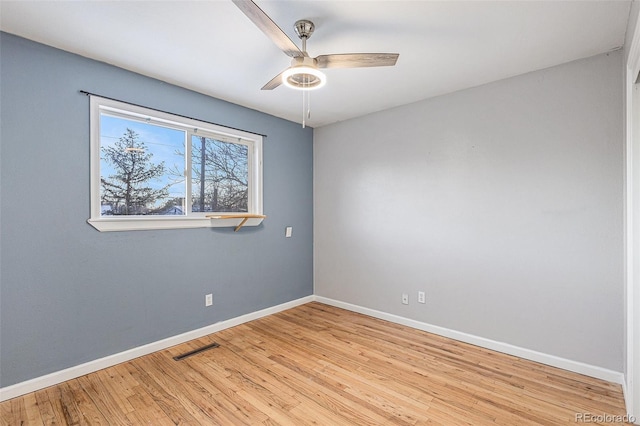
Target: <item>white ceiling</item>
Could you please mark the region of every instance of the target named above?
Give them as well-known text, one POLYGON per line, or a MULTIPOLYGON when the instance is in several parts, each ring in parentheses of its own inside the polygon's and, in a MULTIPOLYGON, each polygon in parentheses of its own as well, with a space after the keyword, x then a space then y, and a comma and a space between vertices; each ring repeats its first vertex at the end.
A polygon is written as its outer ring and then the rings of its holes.
MULTIPOLYGON (((307 46, 310 56, 333 53, 384 52, 401 54, 396 67, 326 70, 327 86, 311 93, 311 116, 306 125, 316 127, 385 109, 613 50, 623 46, 631 0, 585 1, 323 1, 282 1, 256 0, 257 4, 300 46, 292 26, 297 19, 311 19, 317 27, 307 46)), ((302 92, 281 86, 272 91, 260 91, 263 85, 288 66, 290 61, 230 0, 202 1, 14 1, 0 0, 0 30, 108 63, 171 83, 296 122, 302 122, 302 92)))

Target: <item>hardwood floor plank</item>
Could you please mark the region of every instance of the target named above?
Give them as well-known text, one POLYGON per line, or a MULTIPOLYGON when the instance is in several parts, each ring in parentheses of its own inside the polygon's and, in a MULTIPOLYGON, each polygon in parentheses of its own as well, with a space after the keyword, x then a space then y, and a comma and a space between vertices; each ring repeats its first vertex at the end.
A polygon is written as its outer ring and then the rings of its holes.
POLYGON ((52 403, 47 394, 45 389, 34 392, 38 407, 42 424, 47 425, 64 425, 63 419, 59 417, 53 407, 52 403))
POLYGON ((80 424, 103 425, 107 425, 110 423, 101 411, 99 406, 97 406, 81 385, 80 378, 78 378, 67 382, 71 390, 70 399, 73 399, 78 411, 79 422, 80 424))
POLYGON ((127 398, 134 410, 127 414, 127 419, 131 420, 134 424, 139 424, 158 425, 162 426, 167 425, 176 425, 155 403, 151 395, 145 392, 144 388, 140 386, 138 393, 130 396, 127 398))
POLYGON ((57 407, 60 411, 65 425, 79 425, 83 423, 83 416, 81 411, 78 407, 78 403, 75 399, 74 389, 75 387, 72 379, 59 385, 49 388, 49 396, 58 404, 57 407))
POLYGON ((0 414, 2 415, 2 419, 3 425, 18 425, 25 424, 27 420, 27 412, 25 407, 24 398, 15 398, 4 403, 0 408, 0 414))
POLYGON ((135 425, 427 425, 551 425, 575 423, 577 413, 625 415, 624 403, 620 386, 363 315, 313 302, 210 335, 17 398, 0 403, 1 425, 86 425, 90 424, 135 425), (214 342, 221 345, 176 362, 173 357, 214 342))
POLYGON ((42 417, 37 399, 35 393, 30 393, 32 394, 25 395, 25 407, 27 418, 27 423, 35 425, 42 425, 43 423, 42 417))
POLYGON ((97 372, 91 378, 101 383, 101 391, 110 394, 119 408, 123 413, 131 413, 134 409, 128 400, 129 397, 135 395, 135 391, 133 389, 140 385, 131 376, 126 369, 123 364, 120 364, 97 372))
POLYGON ((132 425, 126 418, 126 413, 119 409, 119 405, 122 401, 118 397, 109 387, 104 384, 99 373, 94 379, 87 376, 83 376, 77 379, 82 389, 90 399, 92 403, 100 413, 106 413, 105 417, 111 422, 120 425, 132 425))

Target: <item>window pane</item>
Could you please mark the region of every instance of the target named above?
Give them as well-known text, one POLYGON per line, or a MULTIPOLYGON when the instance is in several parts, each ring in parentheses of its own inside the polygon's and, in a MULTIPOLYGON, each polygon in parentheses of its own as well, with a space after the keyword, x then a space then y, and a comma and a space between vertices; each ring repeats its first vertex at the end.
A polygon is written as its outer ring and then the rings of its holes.
POLYGON ((184 181, 184 170, 185 132, 134 120, 129 120, 105 114, 100 114, 100 186, 101 216, 114 215, 184 215, 184 202, 186 191, 184 181))
POLYGON ((192 159, 192 212, 248 212, 248 149, 247 145, 225 142, 210 138, 193 135, 191 141, 192 147, 191 151, 192 159))

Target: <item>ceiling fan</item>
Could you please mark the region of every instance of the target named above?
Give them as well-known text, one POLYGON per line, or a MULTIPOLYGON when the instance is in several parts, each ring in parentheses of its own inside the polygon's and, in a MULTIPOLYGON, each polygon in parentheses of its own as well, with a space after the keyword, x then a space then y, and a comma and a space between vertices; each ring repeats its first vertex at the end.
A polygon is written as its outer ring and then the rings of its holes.
POLYGON ((262 87, 262 90, 272 90, 282 84, 295 89, 308 90, 320 88, 326 83, 326 77, 319 69, 324 68, 349 68, 387 66, 394 66, 399 56, 395 53, 354 53, 321 55, 314 58, 309 57, 306 48, 306 42, 315 30, 313 22, 306 20, 298 20, 294 26, 295 32, 302 41, 302 50, 274 23, 270 17, 251 0, 232 0, 239 9, 288 56, 292 57, 291 66, 279 74, 262 87))

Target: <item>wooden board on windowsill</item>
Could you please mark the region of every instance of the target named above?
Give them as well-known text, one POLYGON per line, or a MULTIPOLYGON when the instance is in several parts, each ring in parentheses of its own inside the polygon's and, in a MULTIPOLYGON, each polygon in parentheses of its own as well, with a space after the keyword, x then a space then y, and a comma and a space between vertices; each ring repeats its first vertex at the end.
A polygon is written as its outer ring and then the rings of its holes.
POLYGON ((246 223, 248 219, 255 218, 262 219, 266 218, 266 215, 257 214, 239 213, 235 213, 231 214, 224 214, 206 215, 207 218, 212 219, 244 219, 235 227, 234 232, 237 232, 246 223))

